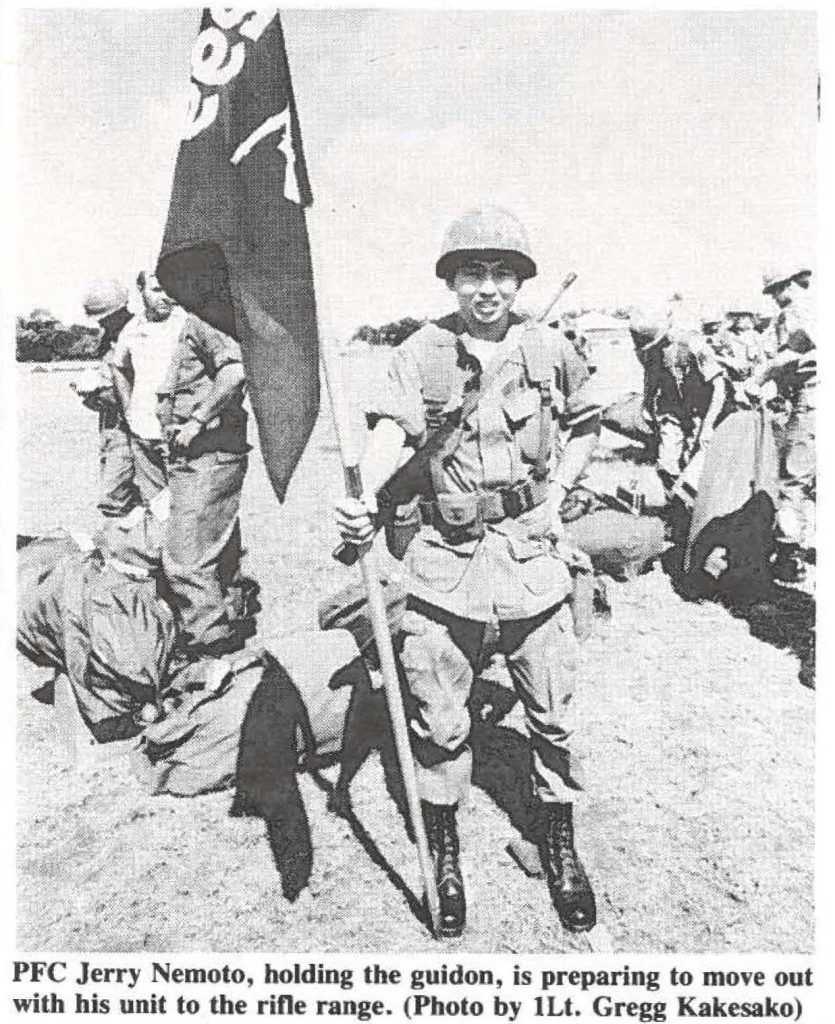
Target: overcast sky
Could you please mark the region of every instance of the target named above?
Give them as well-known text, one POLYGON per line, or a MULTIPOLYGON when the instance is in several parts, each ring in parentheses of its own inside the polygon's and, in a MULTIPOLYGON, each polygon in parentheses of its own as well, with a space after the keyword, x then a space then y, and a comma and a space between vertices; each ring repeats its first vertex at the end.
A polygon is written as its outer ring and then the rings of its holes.
MULTIPOLYGON (((757 296, 761 266, 780 253, 806 254, 813 250, 817 63, 814 14, 794 12, 584 12, 292 11, 282 14, 315 202, 310 214, 321 273, 320 292, 340 333, 364 322, 441 312, 450 299, 432 272, 444 226, 458 212, 480 201, 497 201, 517 211, 528 227, 541 273, 522 293, 532 307, 547 296, 570 268, 579 274, 569 304, 622 305, 679 290, 697 300, 724 305, 757 296)), ((198 30, 198 10, 159 11, 29 11, 22 14, 19 80, 20 306, 47 305, 63 316, 79 317, 83 286, 95 275, 131 276, 155 259, 167 208, 192 42, 198 30)))

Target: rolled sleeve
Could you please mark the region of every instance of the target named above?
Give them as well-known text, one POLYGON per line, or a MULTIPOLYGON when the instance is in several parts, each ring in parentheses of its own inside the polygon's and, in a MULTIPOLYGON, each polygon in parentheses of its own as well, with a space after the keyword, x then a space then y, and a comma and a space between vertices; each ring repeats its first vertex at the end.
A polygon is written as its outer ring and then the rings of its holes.
POLYGON ((130 345, 126 330, 123 330, 118 339, 115 345, 106 358, 110 365, 122 370, 128 369, 131 365, 130 345))
POLYGON ((371 422, 381 419, 391 419, 403 428, 409 444, 418 445, 423 442, 426 432, 426 421, 420 372, 414 350, 408 341, 394 351, 383 388, 366 403, 366 412, 371 422))
POLYGON ((807 354, 814 350, 815 346, 812 337, 812 331, 809 318, 793 308, 789 308, 786 312, 784 320, 784 340, 779 348, 790 350, 799 354, 807 354))
POLYGON ((242 354, 238 342, 230 336, 220 331, 208 324, 194 318, 192 329, 194 339, 204 360, 216 374, 223 366, 242 363, 242 354))

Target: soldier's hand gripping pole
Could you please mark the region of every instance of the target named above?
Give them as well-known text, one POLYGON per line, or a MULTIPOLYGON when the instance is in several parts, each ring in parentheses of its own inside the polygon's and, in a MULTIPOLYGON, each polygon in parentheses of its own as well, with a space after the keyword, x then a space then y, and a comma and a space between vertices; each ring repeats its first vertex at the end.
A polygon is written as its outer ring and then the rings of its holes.
MULTIPOLYGON (((433 934, 439 936, 440 912, 437 888, 418 792, 414 762, 396 666, 382 586, 368 549, 358 549, 358 557, 368 598, 369 612, 380 663, 388 709, 398 762, 405 789, 409 818, 416 844, 433 934)), ((359 465, 351 453, 346 435, 345 403, 341 380, 333 365, 329 342, 322 338, 321 359, 344 474, 347 497, 361 499, 363 491, 359 465)))

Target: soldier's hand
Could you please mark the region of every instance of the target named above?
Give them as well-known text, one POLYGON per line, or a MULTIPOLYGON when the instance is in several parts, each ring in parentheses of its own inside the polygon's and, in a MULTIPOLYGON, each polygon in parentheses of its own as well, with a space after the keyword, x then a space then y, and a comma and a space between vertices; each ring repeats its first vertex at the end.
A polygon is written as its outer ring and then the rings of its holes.
POLYGON ((190 419, 184 423, 173 425, 167 430, 167 439, 170 446, 173 450, 179 449, 183 450, 188 448, 202 431, 203 427, 203 423, 194 419, 190 419))
POLYGON ((343 498, 336 504, 334 512, 337 528, 341 537, 344 542, 360 548, 369 545, 373 540, 375 531, 372 517, 376 512, 376 501, 370 496, 365 496, 362 500, 353 498, 343 498))

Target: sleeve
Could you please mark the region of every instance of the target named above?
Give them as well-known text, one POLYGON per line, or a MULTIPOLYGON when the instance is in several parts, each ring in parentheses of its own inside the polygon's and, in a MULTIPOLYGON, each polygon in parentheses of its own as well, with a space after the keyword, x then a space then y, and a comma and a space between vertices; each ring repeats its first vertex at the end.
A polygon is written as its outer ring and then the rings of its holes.
POLYGON ((191 324, 193 336, 203 359, 215 375, 224 366, 237 363, 242 363, 242 356, 240 346, 236 340, 194 316, 191 324))
POLYGON ((808 354, 814 351, 815 347, 812 336, 809 318, 793 308, 789 308, 785 313, 784 338, 781 348, 787 349, 802 355, 808 354))
POLYGON ((131 366, 131 360, 129 338, 127 330, 123 329, 118 338, 115 345, 105 358, 110 364, 123 371, 127 369, 131 366))
POLYGON ((409 339, 393 352, 385 382, 382 388, 366 402, 366 412, 371 424, 380 419, 391 419, 402 427, 410 444, 420 445, 426 437, 426 421, 420 372, 414 346, 409 339))
POLYGON ((569 429, 599 414, 602 406, 601 396, 588 367, 571 342, 559 335, 555 340, 557 347, 555 362, 555 380, 556 388, 563 398, 559 415, 561 429, 569 429))

